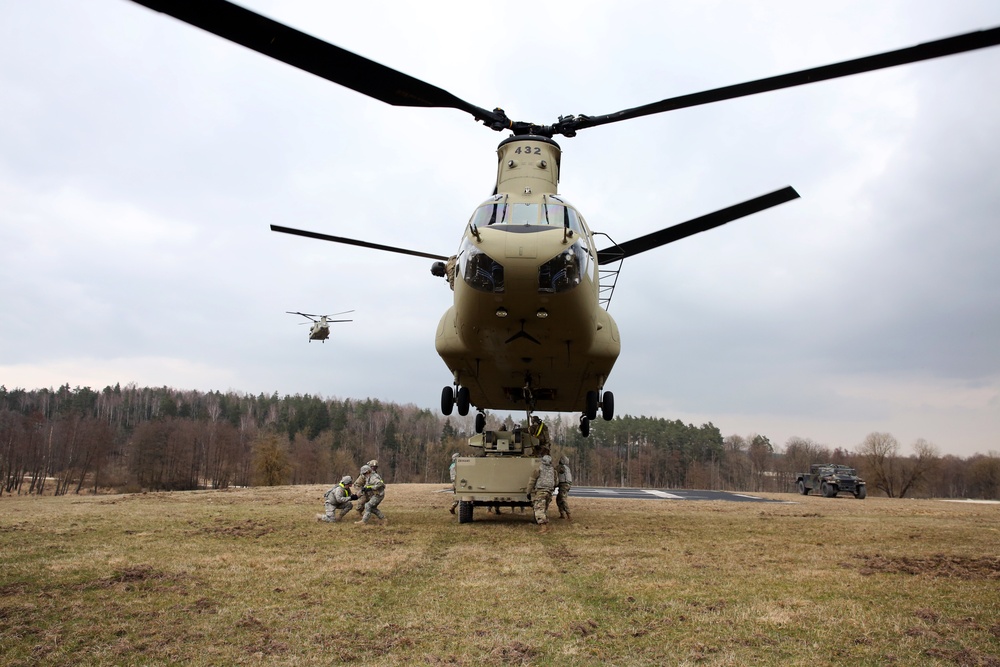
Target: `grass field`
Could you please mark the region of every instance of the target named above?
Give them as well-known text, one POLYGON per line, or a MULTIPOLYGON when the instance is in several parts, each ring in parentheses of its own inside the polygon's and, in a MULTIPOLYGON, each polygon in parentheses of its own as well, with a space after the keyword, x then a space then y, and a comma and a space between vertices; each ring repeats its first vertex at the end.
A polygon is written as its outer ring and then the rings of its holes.
POLYGON ((554 521, 551 532, 540 536, 526 514, 489 515, 477 510, 475 523, 460 525, 447 511, 451 496, 436 485, 390 485, 383 506, 389 525, 318 524, 324 487, 287 487, 133 495, 0 498, 0 664, 7 665, 670 665, 1000 665, 1000 505, 906 500, 802 497, 777 493, 787 504, 572 498, 574 522, 554 521))

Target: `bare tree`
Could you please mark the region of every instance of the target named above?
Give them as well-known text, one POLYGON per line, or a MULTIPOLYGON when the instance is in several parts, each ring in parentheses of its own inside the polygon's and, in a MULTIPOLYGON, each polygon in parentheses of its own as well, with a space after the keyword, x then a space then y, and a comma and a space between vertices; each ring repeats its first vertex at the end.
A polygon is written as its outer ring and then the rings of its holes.
POLYGON ((919 439, 913 444, 914 455, 902 461, 899 467, 901 476, 899 490, 899 498, 904 497, 923 484, 940 462, 940 458, 937 448, 932 444, 923 439, 919 439))
POLYGON ((810 439, 793 436, 786 441, 783 460, 784 464, 784 471, 790 473, 808 471, 811 464, 825 462, 830 458, 828 449, 816 443, 810 439))
POLYGON ((751 491, 759 491, 763 490, 767 472, 772 468, 771 462, 774 451, 769 439, 756 433, 749 439, 748 456, 751 468, 751 491))
POLYGON ((291 469, 288 453, 288 443, 275 434, 269 433, 260 436, 254 444, 253 452, 253 465, 256 483, 265 486, 274 486, 287 483, 291 469))
POLYGON ((874 432, 868 435, 860 446, 859 451, 865 461, 869 482, 882 491, 890 498, 896 497, 899 485, 898 464, 898 457, 899 443, 891 434, 874 432))

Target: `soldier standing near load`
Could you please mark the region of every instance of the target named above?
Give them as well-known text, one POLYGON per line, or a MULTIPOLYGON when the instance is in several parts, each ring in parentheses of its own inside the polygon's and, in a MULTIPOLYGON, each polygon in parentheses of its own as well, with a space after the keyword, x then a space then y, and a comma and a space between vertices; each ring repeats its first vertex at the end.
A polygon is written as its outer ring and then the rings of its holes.
POLYGON ((354 488, 360 499, 356 509, 359 516, 363 515, 365 505, 371 497, 371 493, 365 489, 367 482, 367 478, 372 469, 366 464, 361 467, 359 475, 354 481, 354 488))
POLYGON ((364 489, 371 491, 371 496, 364 506, 364 511, 361 520, 354 522, 357 524, 367 524, 370 517, 373 514, 379 518, 384 524, 388 524, 386 516, 377 508, 384 498, 385 492, 385 483, 376 471, 373 470, 367 474, 367 481, 364 489))
POLYGON ((539 468, 534 471, 529 478, 526 491, 532 501, 536 523, 540 526, 539 533, 547 533, 549 528, 548 523, 547 510, 552 498, 552 493, 556 485, 556 474, 549 455, 545 455, 541 457, 539 468))
POLYGON ((349 476, 344 476, 339 483, 330 489, 324 494, 325 506, 325 514, 317 514, 317 520, 327 522, 336 522, 344 517, 353 507, 352 500, 357 500, 358 496, 351 493, 352 478, 349 476))
POLYGON ((549 436, 547 425, 536 415, 532 415, 531 420, 531 425, 529 430, 530 434, 538 440, 538 445, 534 449, 535 456, 547 456, 550 452, 551 442, 549 436))
POLYGON ((564 518, 569 521, 571 520, 570 511, 567 503, 567 499, 572 483, 572 474, 570 469, 568 456, 564 455, 560 459, 559 466, 557 467, 558 481, 558 493, 556 497, 557 506, 560 514, 560 518, 564 518))
MULTIPOLYGON (((449 469, 450 480, 451 482, 453 494, 456 492, 456 465, 459 454, 456 451, 452 456, 452 460, 449 469)), ((456 495, 449 510, 451 514, 455 514, 455 511, 459 504, 459 501, 456 495)))

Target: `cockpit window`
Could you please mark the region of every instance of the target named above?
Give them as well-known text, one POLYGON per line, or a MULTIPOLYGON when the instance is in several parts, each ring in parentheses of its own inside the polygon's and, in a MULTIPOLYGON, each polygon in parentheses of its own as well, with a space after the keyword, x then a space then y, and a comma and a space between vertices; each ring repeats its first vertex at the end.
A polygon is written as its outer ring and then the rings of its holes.
POLYGON ((567 226, 575 232, 582 235, 583 232, 577 212, 572 207, 560 204, 542 204, 543 224, 556 225, 562 227, 567 226))
POLYGON ((536 204, 512 204, 509 208, 508 219, 504 221, 508 224, 521 225, 534 225, 539 224, 539 206, 536 204))
POLYGON ((485 204, 479 207, 473 215, 470 223, 477 227, 484 227, 497 224, 512 225, 538 225, 562 227, 568 227, 577 234, 584 235, 583 228, 579 215, 573 207, 555 200, 559 203, 532 204, 497 202, 485 204))
POLYGON ((471 224, 477 227, 483 227, 504 222, 504 218, 506 214, 507 204, 503 203, 484 204, 478 208, 472 217, 471 224))

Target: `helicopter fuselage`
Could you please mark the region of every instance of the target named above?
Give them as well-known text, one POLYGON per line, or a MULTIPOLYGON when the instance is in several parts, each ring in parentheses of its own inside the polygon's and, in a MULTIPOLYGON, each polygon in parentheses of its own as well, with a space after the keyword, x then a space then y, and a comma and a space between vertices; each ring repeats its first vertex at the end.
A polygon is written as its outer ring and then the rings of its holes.
POLYGON ((584 218, 556 192, 560 148, 551 139, 530 136, 510 138, 500 145, 497 193, 478 208, 466 228, 459 251, 452 261, 454 302, 441 319, 436 334, 436 349, 460 385, 469 389, 471 404, 482 410, 524 408, 545 411, 582 411, 588 391, 600 392, 621 350, 617 325, 600 303, 597 252, 584 218))
POLYGON ((329 326, 325 321, 315 322, 310 328, 309 335, 309 341, 316 340, 325 341, 329 336, 330 333, 329 326))

